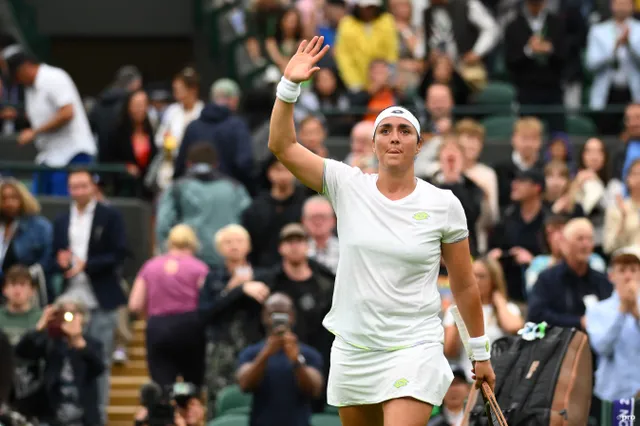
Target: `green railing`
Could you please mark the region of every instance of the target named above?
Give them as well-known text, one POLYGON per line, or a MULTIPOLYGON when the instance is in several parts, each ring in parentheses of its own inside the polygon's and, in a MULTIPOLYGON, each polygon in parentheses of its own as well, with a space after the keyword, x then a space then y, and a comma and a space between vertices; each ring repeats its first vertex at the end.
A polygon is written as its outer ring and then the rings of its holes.
POLYGON ((37 19, 37 12, 35 7, 30 0, 9 0, 15 19, 30 49, 40 60, 45 61, 49 60, 50 50, 50 43, 48 37, 43 36, 38 30, 37 19))

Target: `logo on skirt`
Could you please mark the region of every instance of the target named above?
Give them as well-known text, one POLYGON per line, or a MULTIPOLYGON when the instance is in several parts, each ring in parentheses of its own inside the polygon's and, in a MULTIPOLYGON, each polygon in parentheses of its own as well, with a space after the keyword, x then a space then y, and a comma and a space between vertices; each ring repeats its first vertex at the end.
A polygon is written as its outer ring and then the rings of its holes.
POLYGON ((406 379, 403 378, 396 381, 393 386, 396 388, 400 388, 405 386, 409 383, 407 379, 406 379))

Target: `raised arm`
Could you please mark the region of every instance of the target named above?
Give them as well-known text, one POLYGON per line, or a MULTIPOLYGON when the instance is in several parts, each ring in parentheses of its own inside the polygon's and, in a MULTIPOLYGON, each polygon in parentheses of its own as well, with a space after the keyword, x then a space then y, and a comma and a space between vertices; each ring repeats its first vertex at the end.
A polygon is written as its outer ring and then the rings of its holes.
POLYGON ((286 68, 282 79, 278 86, 274 107, 272 111, 268 146, 270 150, 279 160, 288 169, 305 185, 318 192, 322 192, 323 172, 323 159, 297 142, 293 115, 295 103, 300 93, 300 83, 307 80, 320 69, 316 64, 328 52, 329 46, 322 47, 324 41, 324 37, 314 37, 310 42, 302 41, 296 53, 290 60, 286 68))

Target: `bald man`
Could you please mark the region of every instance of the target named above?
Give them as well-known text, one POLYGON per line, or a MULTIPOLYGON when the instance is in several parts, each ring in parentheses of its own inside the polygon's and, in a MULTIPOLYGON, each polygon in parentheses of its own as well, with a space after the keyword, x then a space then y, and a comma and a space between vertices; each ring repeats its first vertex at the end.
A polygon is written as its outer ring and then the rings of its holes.
POLYGON ((372 136, 374 132, 374 122, 370 121, 359 121, 352 129, 350 137, 350 152, 347 156, 344 161, 347 165, 356 166, 358 161, 358 160, 372 153, 372 136))
POLYGON ((539 277, 529 297, 529 311, 528 320, 535 322, 545 321, 551 325, 566 327, 575 327, 584 331, 586 327, 585 313, 587 307, 607 298, 612 294, 612 286, 606 275, 591 268, 589 262, 594 247, 593 234, 593 226, 586 218, 577 218, 569 221, 563 231, 563 253, 564 259, 556 265, 542 272, 539 277))
POLYGON ((337 270, 339 255, 339 246, 338 239, 334 234, 336 227, 336 219, 334 211, 328 199, 323 196, 317 195, 308 198, 303 206, 302 223, 309 237, 309 246, 308 257, 315 260, 329 269, 335 274, 337 270))
POLYGON ((282 293, 274 293, 265 301, 262 317, 263 324, 268 333, 267 339, 246 348, 239 355, 236 377, 242 390, 253 394, 253 401, 250 424, 254 426, 272 426, 277 425, 308 426, 310 423, 312 399, 321 396, 324 385, 322 357, 316 350, 305 344, 299 342, 291 330, 295 321, 294 305, 290 297, 282 293))

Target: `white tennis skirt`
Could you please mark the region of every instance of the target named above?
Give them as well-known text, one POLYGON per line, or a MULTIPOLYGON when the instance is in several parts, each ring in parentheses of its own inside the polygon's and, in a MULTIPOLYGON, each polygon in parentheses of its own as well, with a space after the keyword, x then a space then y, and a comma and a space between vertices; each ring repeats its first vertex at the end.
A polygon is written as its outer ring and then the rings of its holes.
POLYGON ((374 404, 402 397, 410 397, 434 405, 441 405, 444 397, 453 379, 453 374, 448 362, 444 355, 442 343, 429 343, 393 351, 368 351, 352 346, 337 336, 332 345, 330 360, 330 369, 327 387, 327 404, 337 407, 374 404))

